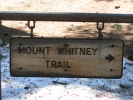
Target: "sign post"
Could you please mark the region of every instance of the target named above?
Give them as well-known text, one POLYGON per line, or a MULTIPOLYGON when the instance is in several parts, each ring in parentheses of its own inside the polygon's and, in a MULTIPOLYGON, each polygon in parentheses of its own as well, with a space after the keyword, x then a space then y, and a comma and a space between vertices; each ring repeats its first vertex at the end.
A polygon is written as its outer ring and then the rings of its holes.
POLYGON ((21 77, 85 77, 106 78, 119 78, 122 76, 123 48, 123 41, 121 40, 102 39, 98 39, 68 38, 42 38, 16 37, 11 39, 11 51, 10 49, 11 54, 10 58, 11 62, 11 66, 10 64, 11 70, 10 69, 11 73, 12 76, 21 77))

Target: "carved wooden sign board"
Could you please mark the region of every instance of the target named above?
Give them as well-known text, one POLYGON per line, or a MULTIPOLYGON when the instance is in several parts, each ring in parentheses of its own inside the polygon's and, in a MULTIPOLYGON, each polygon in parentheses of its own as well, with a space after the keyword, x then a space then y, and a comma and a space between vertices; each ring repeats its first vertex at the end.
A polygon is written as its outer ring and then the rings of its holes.
POLYGON ((10 64, 10 72, 12 76, 19 77, 74 77, 82 77, 87 78, 85 77, 106 78, 120 78, 122 75, 123 52, 123 40, 93 39, 72 38, 39 38, 21 37, 17 37, 15 38, 11 38, 10 55, 11 53, 10 59, 11 63, 10 64))

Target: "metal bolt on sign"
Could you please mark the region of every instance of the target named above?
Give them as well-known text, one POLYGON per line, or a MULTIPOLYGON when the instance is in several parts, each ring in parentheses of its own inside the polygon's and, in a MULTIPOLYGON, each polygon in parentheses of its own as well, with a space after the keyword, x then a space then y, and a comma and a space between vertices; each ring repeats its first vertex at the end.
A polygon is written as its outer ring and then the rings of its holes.
POLYGON ((28 26, 31 30, 31 38, 33 38, 33 30, 35 27, 35 21, 33 21, 33 26, 30 26, 30 21, 28 21, 28 26))
POLYGON ((97 29, 99 30, 98 37, 99 38, 103 37, 102 33, 101 32, 104 28, 104 23, 103 21, 101 27, 99 27, 99 22, 97 22, 97 29))

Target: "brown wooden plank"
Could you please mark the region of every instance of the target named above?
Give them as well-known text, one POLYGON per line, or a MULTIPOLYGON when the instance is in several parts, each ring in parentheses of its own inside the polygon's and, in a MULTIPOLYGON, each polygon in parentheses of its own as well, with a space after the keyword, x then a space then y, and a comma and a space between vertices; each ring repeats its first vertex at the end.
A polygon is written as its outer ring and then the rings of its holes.
POLYGON ((122 75, 123 49, 123 41, 119 40, 93 39, 71 38, 25 38, 21 37, 21 38, 16 37, 11 39, 11 65, 11 74, 12 76, 23 77, 99 77, 116 78, 120 78, 122 75))

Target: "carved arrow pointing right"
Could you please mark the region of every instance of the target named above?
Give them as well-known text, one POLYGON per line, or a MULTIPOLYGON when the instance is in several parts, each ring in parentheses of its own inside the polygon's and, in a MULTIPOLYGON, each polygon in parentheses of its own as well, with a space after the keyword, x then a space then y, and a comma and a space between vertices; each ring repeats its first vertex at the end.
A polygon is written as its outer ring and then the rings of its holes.
POLYGON ((110 53, 109 56, 107 56, 106 55, 105 60, 108 60, 109 63, 113 60, 115 59, 110 53))

